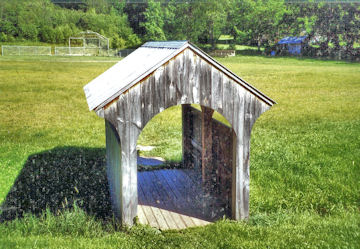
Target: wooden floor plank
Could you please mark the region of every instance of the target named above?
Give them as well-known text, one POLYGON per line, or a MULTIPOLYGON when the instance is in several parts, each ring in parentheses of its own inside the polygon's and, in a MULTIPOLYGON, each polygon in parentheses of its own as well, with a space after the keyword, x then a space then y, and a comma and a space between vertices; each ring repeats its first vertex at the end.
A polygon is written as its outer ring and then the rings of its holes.
POLYGON ((167 170, 162 170, 162 172, 161 172, 159 171, 155 173, 154 174, 154 178, 156 178, 158 182, 157 188, 158 190, 166 201, 166 205, 167 205, 175 210, 180 210, 184 208, 183 204, 184 203, 178 200, 180 199, 176 196, 181 196, 181 194, 175 192, 178 190, 173 187, 170 187, 167 181, 163 176, 165 176, 161 173, 166 171, 167 170))
POLYGON ((167 192, 169 197, 172 202, 172 207, 168 209, 171 210, 171 214, 175 222, 179 228, 179 229, 183 229, 187 227, 187 226, 180 214, 179 211, 184 209, 184 201, 177 198, 182 196, 181 195, 178 191, 178 189, 171 184, 171 180, 167 179, 168 178, 167 174, 167 170, 159 170, 156 175, 161 182, 162 184, 162 188, 167 189, 167 192))
POLYGON ((161 196, 162 203, 164 206, 160 209, 170 229, 176 229, 181 227, 183 226, 178 227, 176 221, 178 221, 177 216, 175 212, 167 211, 170 210, 176 211, 174 209, 174 203, 172 198, 172 194, 163 187, 163 182, 161 178, 158 173, 150 172, 152 173, 150 173, 154 183, 156 192, 161 196))
MULTIPOLYGON (((174 170, 168 170, 166 175, 166 179, 173 189, 177 194, 178 200, 182 205, 183 211, 187 213, 194 211, 191 206, 192 206, 188 199, 186 195, 188 195, 187 190, 187 186, 182 183, 179 178, 177 178, 175 172, 174 174, 174 170)), ((181 218, 187 227, 191 227, 196 225, 195 224, 188 215, 182 214, 181 213, 181 218)))
POLYGON ((170 230, 171 229, 180 229, 182 228, 178 226, 172 214, 176 214, 176 213, 169 211, 165 209, 159 209, 161 212, 170 230))
MULTIPOLYGON (((143 210, 148 224, 152 227, 159 227, 159 225, 150 206, 149 205, 145 205, 144 202, 146 203, 148 198, 144 193, 144 189, 143 191, 144 186, 143 183, 138 185, 138 191, 139 191, 143 192, 138 196, 143 196, 144 198, 143 200, 138 203, 142 203, 141 205, 143 210)), ((144 179, 142 179, 143 177, 141 176, 137 178, 141 181, 144 179)))
POLYGON ((168 170, 161 172, 165 177, 165 179, 175 195, 175 201, 179 212, 182 213, 192 213, 193 211, 192 203, 191 203, 187 201, 186 192, 185 190, 186 186, 183 186, 179 180, 175 178, 173 173, 172 175, 172 170, 168 170))
POLYGON ((149 224, 149 223, 144 212, 143 207, 142 205, 138 205, 138 214, 139 222, 142 224, 149 224))
POLYGON ((158 225, 157 229, 158 228, 164 230, 169 229, 169 226, 168 226, 164 217, 160 209, 156 207, 150 206, 152 207, 150 207, 153 213, 156 218, 158 225))
POLYGON ((201 186, 201 179, 198 174, 191 171, 175 169, 176 170, 157 170, 138 173, 139 208, 138 206, 139 221, 144 224, 148 224, 153 227, 161 229, 182 229, 187 227, 200 226, 206 225, 211 223, 203 217, 199 211, 203 208, 202 203, 203 194, 201 186))
POLYGON ((207 219, 208 221, 212 221, 222 217, 225 213, 224 206, 224 202, 217 197, 211 194, 211 190, 207 190, 203 187, 201 182, 201 178, 192 171, 188 170, 179 170, 176 175, 182 179, 190 180, 198 181, 193 184, 197 184, 199 191, 194 191, 195 195, 191 198, 193 198, 196 206, 197 206, 197 210, 201 210, 201 214, 203 215, 202 219, 207 219))
MULTIPOLYGON (((153 213, 156 219, 160 229, 169 229, 169 227, 165 219, 170 217, 164 217, 163 213, 160 210, 161 207, 166 208, 164 205, 165 201, 158 193, 155 186, 158 183, 156 183, 152 173, 151 171, 148 172, 144 172, 142 180, 146 185, 146 193, 144 190, 144 194, 146 194, 148 198, 152 198, 155 202, 152 208, 153 213)), ((148 201, 152 200, 148 199, 148 201)))
POLYGON ((212 223, 205 220, 196 218, 197 217, 191 217, 191 218, 197 227, 198 226, 202 226, 207 225, 212 223))
POLYGON ((169 173, 171 174, 175 182, 176 181, 180 185, 180 189, 182 197, 182 198, 187 204, 187 206, 190 206, 192 210, 194 210, 197 215, 202 215, 203 211, 202 189, 201 188, 200 184, 193 184, 193 183, 186 174, 181 174, 182 170, 171 170, 169 173))

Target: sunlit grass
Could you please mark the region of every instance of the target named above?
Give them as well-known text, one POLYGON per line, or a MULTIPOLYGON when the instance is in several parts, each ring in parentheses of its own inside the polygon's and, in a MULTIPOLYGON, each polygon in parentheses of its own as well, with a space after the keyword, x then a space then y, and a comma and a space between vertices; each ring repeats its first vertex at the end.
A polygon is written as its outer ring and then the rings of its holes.
MULTIPOLYGON (((0 226, 0 248, 139 248, 143 247, 162 248, 171 247, 198 248, 358 248, 360 243, 360 100, 360 64, 353 63, 290 58, 238 57, 218 59, 224 65, 276 101, 276 105, 260 117, 253 128, 251 140, 250 201, 251 218, 248 223, 222 221, 204 228, 189 229, 182 232, 161 232, 144 226, 136 226, 132 229, 119 232, 87 217, 76 215, 72 218, 54 217, 52 221, 32 217, 0 226), (98 231, 99 236, 83 233, 79 224, 83 224, 84 229, 98 231), (59 225, 63 230, 68 226, 70 232, 55 231, 59 225)), ((88 110, 82 87, 91 80, 111 66, 116 61, 104 62, 107 58, 15 57, 0 57, 0 202, 4 199, 25 162, 30 155, 58 147, 75 146, 90 148, 105 148, 104 121, 88 110)), ((140 144, 157 146, 154 150, 145 154, 164 157, 168 160, 181 160, 181 109, 178 105, 155 117, 149 122, 138 140, 140 144)))

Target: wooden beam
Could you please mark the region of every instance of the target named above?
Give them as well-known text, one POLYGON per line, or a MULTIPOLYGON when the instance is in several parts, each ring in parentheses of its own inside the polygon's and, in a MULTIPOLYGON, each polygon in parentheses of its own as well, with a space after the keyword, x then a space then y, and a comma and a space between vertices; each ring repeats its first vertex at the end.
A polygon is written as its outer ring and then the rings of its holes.
POLYGON ((212 185, 213 181, 212 177, 213 175, 213 169, 212 146, 212 117, 214 110, 211 110, 213 109, 202 106, 201 107, 201 118, 202 122, 201 123, 202 150, 201 155, 202 153, 202 180, 205 185, 212 185))
POLYGON ((182 107, 182 156, 183 154, 182 163, 184 168, 192 168, 191 157, 192 146, 191 141, 191 116, 190 118, 191 112, 191 105, 189 104, 183 104, 182 107))

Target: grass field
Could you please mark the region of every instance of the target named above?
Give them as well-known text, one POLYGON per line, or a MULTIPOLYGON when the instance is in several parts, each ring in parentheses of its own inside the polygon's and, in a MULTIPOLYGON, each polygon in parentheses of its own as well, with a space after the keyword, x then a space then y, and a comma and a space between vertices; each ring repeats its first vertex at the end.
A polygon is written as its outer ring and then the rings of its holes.
MULTIPOLYGON (((224 65, 276 101, 277 105, 260 117, 252 130, 251 147, 250 220, 246 223, 223 220, 208 226, 176 231, 162 231, 138 225, 130 229, 118 229, 111 222, 99 220, 78 208, 70 212, 66 210, 58 216, 44 213, 40 219, 30 215, 21 220, 0 224, 0 248, 254 248, 360 248, 360 65, 353 63, 290 58, 238 57, 218 59, 224 65)), ((91 172, 83 179, 84 189, 100 188, 96 185, 88 186, 97 174, 102 174, 105 150, 104 121, 88 110, 82 86, 115 63, 107 58, 11 57, 0 57, 0 202, 7 200, 7 195, 17 176, 49 167, 57 173, 70 177, 82 170, 91 172)), ((181 156, 181 119, 179 107, 173 107, 155 118, 147 125, 138 142, 144 145, 154 145, 156 149, 146 155, 156 155, 171 160, 179 160, 181 156)), ((37 191, 25 185, 21 188, 31 192, 37 191)))

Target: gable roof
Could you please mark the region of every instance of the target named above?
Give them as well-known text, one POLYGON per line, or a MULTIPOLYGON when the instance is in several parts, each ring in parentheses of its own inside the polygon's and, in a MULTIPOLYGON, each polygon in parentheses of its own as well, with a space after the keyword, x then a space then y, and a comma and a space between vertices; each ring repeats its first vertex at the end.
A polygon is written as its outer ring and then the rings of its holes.
POLYGON ((84 85, 84 90, 89 108, 89 110, 98 110, 126 91, 131 87, 146 77, 168 61, 188 48, 189 48, 212 65, 251 92, 267 104, 271 106, 276 102, 259 91, 217 62, 208 55, 189 42, 187 41, 168 41, 164 42, 158 41, 148 42, 144 44, 129 55, 102 74, 100 75, 85 86, 84 85))
POLYGON ((277 43, 279 44, 301 44, 307 37, 308 36, 292 37, 288 36, 290 37, 286 37, 282 39, 277 43))

